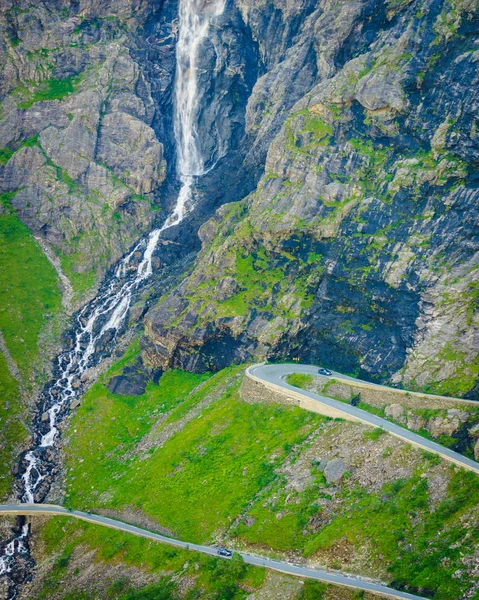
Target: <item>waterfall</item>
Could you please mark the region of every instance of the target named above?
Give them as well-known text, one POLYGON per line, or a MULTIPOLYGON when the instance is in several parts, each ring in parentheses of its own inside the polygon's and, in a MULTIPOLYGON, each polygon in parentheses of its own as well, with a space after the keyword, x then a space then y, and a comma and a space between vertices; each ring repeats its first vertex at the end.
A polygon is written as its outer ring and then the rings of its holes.
MULTIPOLYGON (((201 99, 199 88, 199 63, 202 46, 207 38, 212 21, 224 11, 225 0, 180 0, 179 15, 179 37, 177 42, 174 105, 175 110, 174 131, 177 149, 177 171, 181 186, 175 207, 161 227, 151 232, 147 238, 142 240, 119 263, 112 278, 100 291, 96 297, 83 308, 77 316, 73 325, 74 344, 72 348, 59 355, 56 367, 57 377, 44 388, 39 404, 48 417, 37 424, 38 430, 34 433, 32 446, 24 456, 20 472, 21 491, 18 498, 23 502, 43 502, 49 490, 47 475, 51 469, 50 458, 45 449, 54 448, 58 442, 58 423, 65 415, 71 402, 80 395, 80 379, 96 358, 97 346, 105 334, 115 337, 124 325, 135 293, 152 273, 152 258, 163 231, 181 222, 192 208, 192 192, 195 179, 205 173, 205 164, 201 151, 197 124, 201 99), (138 251, 142 253, 141 261, 133 268, 132 262, 138 251)), ((0 576, 10 573, 15 567, 15 554, 26 554, 28 550, 28 526, 24 526, 20 534, 4 545, 0 561, 0 576)), ((15 589, 10 597, 15 598, 17 593, 15 589)))
POLYGON ((199 62, 201 49, 208 35, 211 21, 222 13, 225 7, 225 0, 181 0, 179 10, 179 37, 176 49, 175 110, 174 127, 177 151, 177 171, 182 185, 177 204, 178 217, 181 218, 191 199, 192 188, 195 178, 205 173, 205 162, 201 150, 197 124, 201 98, 199 87, 199 79, 200 71, 199 62))

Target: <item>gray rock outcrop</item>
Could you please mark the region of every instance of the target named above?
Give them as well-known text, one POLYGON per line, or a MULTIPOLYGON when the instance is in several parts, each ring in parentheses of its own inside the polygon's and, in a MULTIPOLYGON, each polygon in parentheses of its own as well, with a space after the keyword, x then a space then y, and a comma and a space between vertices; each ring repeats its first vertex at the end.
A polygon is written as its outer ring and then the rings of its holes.
POLYGON ((324 474, 328 483, 336 483, 341 479, 348 469, 341 459, 337 458, 334 458, 327 463, 324 469, 324 474))

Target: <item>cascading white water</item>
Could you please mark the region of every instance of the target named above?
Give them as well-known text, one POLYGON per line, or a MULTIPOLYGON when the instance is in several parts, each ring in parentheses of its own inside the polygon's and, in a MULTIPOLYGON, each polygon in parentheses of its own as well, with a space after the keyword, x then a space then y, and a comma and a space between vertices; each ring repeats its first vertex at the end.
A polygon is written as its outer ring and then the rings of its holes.
MULTIPOLYGON (((174 130, 177 148, 177 169, 181 187, 174 210, 161 227, 151 232, 147 239, 141 240, 119 264, 110 282, 79 314, 74 325, 75 342, 73 348, 58 357, 58 377, 47 389, 44 405, 48 416, 48 428, 25 455, 25 464, 21 478, 23 490, 20 498, 22 502, 42 501, 45 494, 39 487, 46 479, 43 453, 45 448, 54 446, 58 439, 58 421, 67 405, 78 395, 79 381, 92 362, 98 343, 106 333, 112 331, 115 336, 124 324, 135 292, 152 273, 152 258, 162 232, 183 220, 192 206, 192 192, 195 179, 205 173, 205 162, 201 152, 197 125, 201 95, 199 91, 199 64, 201 49, 207 37, 212 21, 224 11, 226 0, 180 0, 179 15, 179 35, 176 52, 175 104, 174 130), (142 251, 142 259, 136 267, 132 268, 133 256, 142 251)), ((14 554, 27 552, 24 542, 28 535, 28 526, 24 526, 21 533, 7 544, 0 559, 0 576, 9 572, 14 568, 14 554)))
POLYGON ((198 131, 198 116, 201 99, 199 84, 200 68, 199 63, 201 49, 208 35, 212 20, 223 13, 225 6, 225 0, 181 0, 179 10, 180 28, 176 51, 176 70, 174 131, 177 144, 177 170, 182 186, 179 196, 177 206, 180 219, 182 211, 188 210, 188 205, 191 200, 191 193, 195 178, 205 173, 205 162, 201 149, 198 131))

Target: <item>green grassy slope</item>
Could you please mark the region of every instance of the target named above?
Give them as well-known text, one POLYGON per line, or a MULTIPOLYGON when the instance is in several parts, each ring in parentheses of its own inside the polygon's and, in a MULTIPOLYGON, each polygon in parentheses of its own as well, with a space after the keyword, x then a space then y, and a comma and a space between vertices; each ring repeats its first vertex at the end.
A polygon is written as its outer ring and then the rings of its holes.
POLYGON ((95 561, 108 562, 113 565, 136 566, 148 572, 157 581, 136 592, 132 584, 127 577, 121 577, 111 582, 105 590, 95 589, 95 582, 90 582, 89 592, 67 591, 60 597, 73 600, 100 598, 127 600, 165 600, 175 597, 180 577, 194 578, 194 588, 187 597, 192 599, 197 597, 238 600, 245 596, 240 586, 247 585, 254 588, 260 586, 264 579, 264 570, 246 566, 241 559, 236 559, 231 563, 213 558, 180 550, 91 524, 75 522, 67 518, 54 518, 49 521, 41 533, 42 551, 47 555, 55 555, 56 559, 43 583, 43 588, 38 596, 39 600, 50 598, 57 593, 62 581, 68 574, 73 578, 81 573, 79 568, 73 572, 68 568, 75 564, 74 550, 80 545, 97 550, 95 561))
POLYGON ((38 357, 40 337, 46 326, 60 310, 61 302, 61 292, 58 286, 58 279, 54 269, 29 231, 15 215, 3 213, 0 217, 0 299, 0 327, 9 351, 22 373, 29 376, 32 368, 38 357))
POLYGON ((275 467, 280 465, 293 445, 300 443, 323 421, 322 417, 299 410, 270 405, 258 412, 257 407, 241 402, 238 397, 238 369, 227 369, 205 381, 205 377, 176 371, 165 373, 158 387, 151 384, 144 396, 139 398, 114 397, 100 383, 88 393, 81 408, 75 416, 72 425, 81 435, 71 435, 67 464, 69 470, 68 505, 87 508, 97 506, 119 509, 129 506, 139 509, 180 536, 191 541, 212 540, 215 533, 228 527, 232 520, 263 487, 275 479, 275 467), (193 419, 158 448, 157 444, 168 427, 180 427, 181 419, 202 402, 218 387, 225 388, 201 413, 201 417, 193 419), (168 416, 149 437, 149 444, 143 449, 139 441, 168 410, 168 416), (186 394, 202 381, 204 385, 190 395, 186 394))
POLYGON ((0 453, 0 498, 6 497, 10 488, 11 480, 10 473, 12 461, 26 435, 26 429, 22 423, 26 416, 19 389, 20 385, 26 393, 31 390, 34 384, 39 382, 40 370, 40 354, 49 342, 49 337, 54 332, 55 318, 61 309, 61 293, 55 271, 30 232, 15 215, 6 211, 0 214, 0 327, 8 352, 20 371, 21 382, 16 381, 9 372, 5 355, 0 353, 0 430, 1 436, 0 453))
POLYGON ((11 473, 11 466, 20 445, 27 433, 26 429, 22 422, 22 406, 18 384, 9 372, 7 364, 4 355, 0 352, 0 457, 0 499, 6 498, 9 492, 12 478, 11 473))
POLYGON ((476 584, 466 565, 478 549, 479 517, 479 481, 474 475, 444 465, 436 457, 411 448, 397 440, 350 423, 335 422, 292 406, 244 403, 237 392, 242 378, 242 367, 229 368, 212 376, 171 371, 164 374, 158 385, 150 384, 145 394, 137 398, 114 395, 107 391, 105 381, 128 361, 124 361, 86 394, 82 406, 73 416, 67 432, 67 504, 76 508, 112 511, 126 519, 142 515, 179 537, 193 542, 224 543, 237 548, 254 548, 281 556, 297 556, 334 568, 362 572, 402 586, 408 585, 437 600, 458 600, 476 584), (345 446, 351 447, 350 469, 339 482, 329 484, 317 457, 334 456, 345 446), (290 482, 291 474, 308 471, 299 486, 290 482), (366 450, 363 460, 353 458, 363 446, 366 450), (389 474, 378 485, 375 480, 383 470, 389 474), (370 473, 362 472, 364 460, 372 465, 370 473), (346 553, 337 552, 345 544, 346 553))
POLYGON ((293 600, 381 600, 380 597, 342 589, 312 581, 304 581, 245 565, 237 556, 230 562, 176 549, 101 527, 60 517, 49 520, 41 530, 36 548, 38 561, 46 567, 39 576, 37 598, 41 600, 134 600, 170 600, 174 599, 195 600, 243 600, 258 592, 260 598, 285 598, 293 600), (84 563, 85 552, 95 552, 92 568, 84 563), (94 582, 89 580, 85 589, 84 569, 95 572, 94 582), (141 575, 151 581, 148 585, 137 585, 141 575), (132 578, 132 571, 125 571, 133 568, 137 576, 132 578))

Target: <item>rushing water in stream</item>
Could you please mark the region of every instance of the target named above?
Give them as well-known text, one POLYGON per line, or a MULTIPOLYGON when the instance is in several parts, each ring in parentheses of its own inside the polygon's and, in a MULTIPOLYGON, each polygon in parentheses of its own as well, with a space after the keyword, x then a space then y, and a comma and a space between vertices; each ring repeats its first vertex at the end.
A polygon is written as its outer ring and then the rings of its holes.
MULTIPOLYGON (((179 19, 179 35, 176 51, 175 107, 174 129, 177 148, 177 169, 181 187, 174 210, 161 227, 151 232, 147 238, 140 241, 127 256, 120 261, 111 279, 101 290, 98 295, 79 312, 73 325, 74 346, 57 357, 57 378, 46 386, 40 399, 40 405, 45 412, 38 424, 38 430, 34 432, 32 446, 25 455, 20 467, 21 489, 18 499, 22 502, 43 502, 51 486, 46 478, 55 455, 48 449, 54 449, 58 439, 58 424, 65 414, 70 404, 80 393, 80 379, 87 369, 98 360, 97 353, 99 342, 106 338, 114 338, 124 325, 134 294, 152 274, 152 257, 163 231, 181 222, 192 207, 192 190, 196 178, 204 174, 205 168, 198 137, 197 123, 201 98, 198 88, 199 78, 199 59, 202 46, 208 35, 211 22, 224 11, 225 0, 180 0, 179 19), (137 264, 132 260, 142 252, 141 261, 137 264)), ((5 545, 0 561, 0 575, 7 575, 15 570, 17 554, 27 555, 28 525, 24 525, 20 533, 5 545)), ((9 598, 17 597, 17 587, 12 584, 9 598)))

